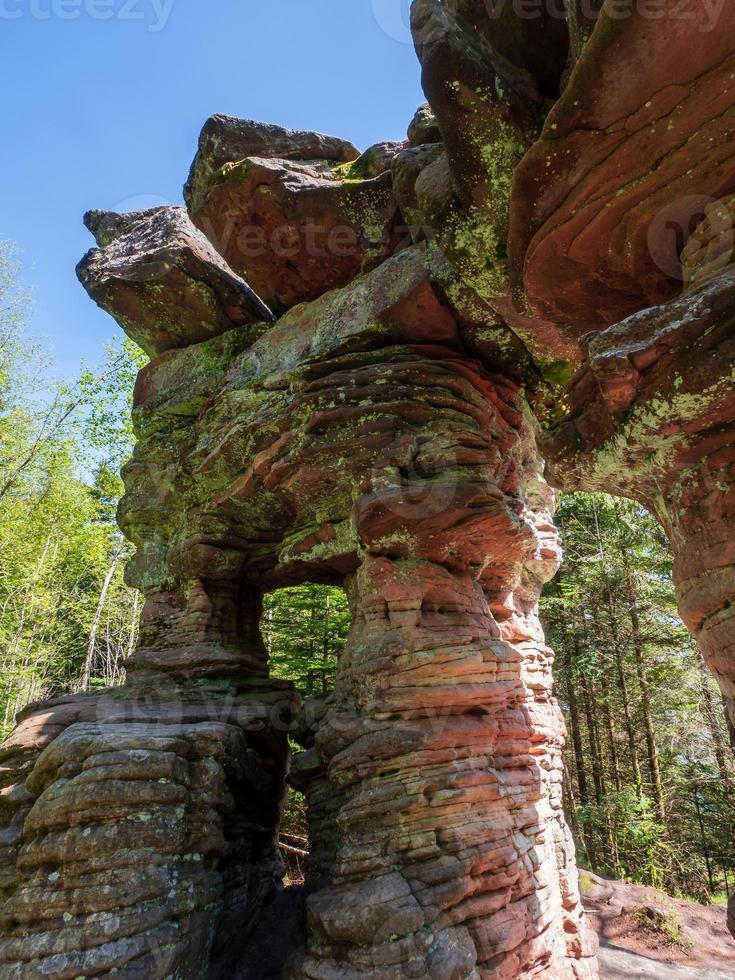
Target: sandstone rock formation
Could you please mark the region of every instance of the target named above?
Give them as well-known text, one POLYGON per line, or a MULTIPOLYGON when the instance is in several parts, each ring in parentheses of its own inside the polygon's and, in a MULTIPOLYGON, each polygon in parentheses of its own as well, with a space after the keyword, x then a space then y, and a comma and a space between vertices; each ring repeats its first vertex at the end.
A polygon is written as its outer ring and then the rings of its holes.
POLYGON ((116 317, 129 335, 150 357, 171 349, 189 346, 232 329, 253 323, 272 322, 276 317, 245 281, 236 274, 217 253, 207 239, 194 227, 184 208, 162 207, 123 216, 90 212, 84 219, 101 247, 90 252, 77 269, 79 278, 92 297, 116 317))
POLYGON ((197 686, 150 674, 110 693, 65 698, 28 711, 0 755, 0 815, 4 827, 0 857, 1 919, 0 972, 5 978, 107 976, 115 972, 132 977, 229 977, 246 961, 248 938, 257 926, 263 908, 280 901, 282 869, 276 846, 288 752, 286 728, 296 706, 293 696, 273 685, 252 684, 247 692, 221 681, 197 686))
POLYGON ((78 268, 83 285, 153 357, 137 383, 134 414, 139 445, 126 469, 120 524, 138 549, 127 575, 146 596, 139 646, 122 689, 40 705, 23 718, 0 759, 0 886, 3 890, 1 964, 10 977, 259 977, 463 980, 526 977, 566 980, 596 977, 595 942, 580 910, 573 851, 561 808, 562 717, 552 694, 551 657, 537 619, 538 593, 561 561, 543 452, 555 486, 609 491, 638 499, 655 512, 672 538, 681 608, 735 712, 731 618, 735 588, 732 202, 735 186, 731 155, 732 39, 698 0, 663 0, 664 27, 636 4, 619 17, 609 3, 565 1, 565 18, 549 4, 534 17, 479 0, 414 0, 412 20, 427 98, 402 142, 379 143, 361 154, 344 140, 217 116, 206 123, 181 208, 87 217, 99 243, 78 268), (272 680, 258 626, 264 591, 305 579, 345 585, 354 620, 333 696, 298 708, 294 694, 272 680), (288 777, 308 795, 312 852, 307 872, 306 941, 276 925, 281 962, 266 969, 252 950, 278 919, 283 895, 273 846, 288 763, 287 733, 303 744, 288 777))

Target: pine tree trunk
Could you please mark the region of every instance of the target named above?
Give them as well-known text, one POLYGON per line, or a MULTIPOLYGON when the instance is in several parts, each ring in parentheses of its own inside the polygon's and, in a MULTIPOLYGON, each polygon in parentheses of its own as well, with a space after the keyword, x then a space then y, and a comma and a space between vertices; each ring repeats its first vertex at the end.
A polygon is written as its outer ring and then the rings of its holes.
POLYGON ((89 691, 96 647, 97 633, 109 589, 115 572, 121 556, 121 550, 118 544, 113 553, 101 590, 96 609, 92 620, 82 681, 82 691, 89 691))
POLYGON ((583 837, 577 815, 577 803, 574 792, 574 789, 570 775, 568 766, 565 765, 563 773, 563 798, 568 821, 576 846, 584 845, 583 837))
POLYGON ((626 570, 626 587, 634 650, 646 736, 646 742, 653 799, 658 816, 662 824, 666 826, 666 813, 663 784, 660 769, 652 715, 650 687, 646 669, 638 608, 637 596, 630 568, 624 555, 623 559, 626 570))
POLYGON ((608 743, 610 762, 614 784, 617 792, 620 792, 622 785, 617 747, 611 709, 609 698, 607 696, 600 702, 608 737, 608 743))
POLYGON ((588 739, 592 763, 593 779, 595 787, 595 796, 597 804, 601 806, 605 791, 600 749, 599 734, 593 706, 594 702, 592 685, 588 678, 582 676, 582 687, 584 698, 584 707, 587 725, 588 739))
MULTIPOLYGON (((624 720, 629 750, 630 761, 636 793, 639 801, 643 796, 642 778, 634 725, 630 708, 630 701, 628 687, 625 674, 622 651, 618 639, 617 630, 613 627, 612 632, 613 636, 614 654, 618 685, 621 693, 624 720)), ((615 614, 614 606, 611 610, 611 622, 615 614)))
POLYGON ((718 715, 715 699, 709 687, 709 676, 702 658, 698 655, 697 659, 699 668, 703 710, 712 739, 715 758, 723 787, 724 793, 729 800, 735 799, 735 789, 732 776, 732 767, 729 762, 730 756, 718 715))
POLYGON ((570 730, 572 740, 580 804, 584 806, 588 805, 590 800, 589 789, 585 765, 585 755, 582 737, 579 707, 579 701, 573 672, 569 664, 565 673, 569 706, 570 730))
MULTIPOLYGON (((604 575, 606 596, 609 618, 609 628, 612 641, 618 685, 621 694, 625 727, 629 749, 630 760, 634 783, 638 799, 642 799, 642 779, 634 726, 630 709, 630 701, 623 660, 623 653, 617 626, 617 611, 613 595, 610 579, 605 570, 604 575)), ((600 556, 603 560, 603 568, 607 563, 607 556, 600 528, 597 509, 595 505, 594 510, 596 536, 600 556)))
POLYGON ((735 727, 729 713, 728 709, 727 700, 723 694, 722 697, 722 708, 728 733, 729 744, 732 752, 735 756, 735 727))

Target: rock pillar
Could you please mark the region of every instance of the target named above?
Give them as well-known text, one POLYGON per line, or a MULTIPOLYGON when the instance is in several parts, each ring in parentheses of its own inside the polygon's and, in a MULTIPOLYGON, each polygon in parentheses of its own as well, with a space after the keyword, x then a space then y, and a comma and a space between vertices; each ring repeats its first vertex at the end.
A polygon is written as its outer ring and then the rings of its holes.
POLYGON ((502 383, 488 387, 493 437, 482 465, 470 481, 461 466, 443 472, 418 505, 419 480, 378 487, 357 502, 355 518, 363 544, 361 567, 349 582, 354 620, 334 699, 317 725, 314 746, 299 761, 298 778, 311 775, 314 801, 324 826, 316 822, 317 858, 307 876, 309 945, 305 956, 291 966, 292 977, 451 978, 596 977, 595 941, 581 913, 572 844, 561 813, 563 718, 552 693, 552 654, 545 644, 536 609, 541 586, 556 570, 560 552, 551 516, 554 499, 542 479, 513 387, 502 383))
POLYGON ((702 451, 699 459, 682 473, 663 518, 669 532, 675 557, 674 574, 680 613, 698 643, 703 656, 725 695, 731 715, 735 717, 735 451, 732 431, 718 433, 702 451))

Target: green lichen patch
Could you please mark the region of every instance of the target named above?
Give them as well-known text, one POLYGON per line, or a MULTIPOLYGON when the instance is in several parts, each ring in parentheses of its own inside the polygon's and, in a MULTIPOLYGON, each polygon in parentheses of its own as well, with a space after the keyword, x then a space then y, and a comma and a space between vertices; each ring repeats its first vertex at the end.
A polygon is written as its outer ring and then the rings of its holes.
POLYGON ((330 168, 336 179, 343 183, 350 183, 355 184, 362 183, 364 179, 354 168, 354 160, 353 162, 337 163, 330 168))
POLYGON ((208 190, 211 190, 218 186, 233 185, 238 185, 245 182, 252 170, 252 161, 245 159, 240 161, 226 163, 213 174, 211 180, 208 190))
POLYGON ((485 300, 507 295, 510 289, 507 255, 507 242, 511 192, 515 168, 526 149, 516 128, 502 118, 492 118, 493 137, 489 139, 487 129, 471 136, 470 141, 474 146, 484 180, 477 196, 479 201, 457 216, 450 223, 445 241, 449 254, 461 277, 485 300))

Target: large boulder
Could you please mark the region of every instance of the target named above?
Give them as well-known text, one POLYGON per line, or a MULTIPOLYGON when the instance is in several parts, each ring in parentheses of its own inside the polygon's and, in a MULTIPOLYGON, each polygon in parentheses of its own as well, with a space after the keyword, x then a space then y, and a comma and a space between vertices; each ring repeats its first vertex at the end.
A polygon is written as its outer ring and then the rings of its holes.
POLYGON ((408 145, 407 141, 382 141, 371 146, 353 163, 345 170, 345 174, 351 179, 368 179, 377 177, 386 172, 391 170, 392 163, 397 154, 408 145))
POLYGON ((280 697, 286 712, 293 701, 286 690, 245 692, 232 684, 228 701, 198 689, 151 676, 138 686, 67 697, 25 711, 14 734, 0 750, 0 973, 7 978, 106 976, 114 974, 131 978, 229 977, 248 954, 248 941, 258 923, 261 908, 279 900, 281 867, 274 837, 285 790, 284 779, 288 752, 285 733, 272 726, 273 705, 280 697))
POLYGON ((117 319, 132 339, 150 355, 200 342, 240 326, 274 319, 273 314, 246 282, 232 270, 189 219, 184 208, 164 207, 127 215, 91 212, 86 221, 103 247, 91 250, 76 268, 80 281, 95 302, 117 319))
POLYGON ((235 271, 246 279, 271 308, 281 312, 301 302, 311 301, 327 291, 344 285, 384 260, 394 249, 393 226, 397 211, 389 169, 367 180, 352 174, 352 164, 338 164, 323 160, 301 161, 252 156, 222 165, 206 182, 201 178, 190 208, 191 218, 235 271))
POLYGON ((202 195, 206 195, 211 179, 223 165, 250 157, 275 158, 286 160, 326 160, 335 163, 346 163, 359 158, 359 150, 346 140, 313 132, 291 130, 280 126, 216 114, 207 120, 200 134, 198 151, 184 189, 184 198, 188 206, 196 209, 201 202, 202 195))
POLYGON ((440 143, 431 143, 418 146, 404 148, 393 159, 392 168, 394 191, 403 218, 413 240, 418 241, 441 233, 448 219, 457 209, 459 202, 445 151, 440 143))
POLYGON ((415 147, 427 144, 438 143, 442 142, 442 134, 436 117, 429 103, 425 103, 417 109, 407 131, 407 135, 410 147, 415 147))

